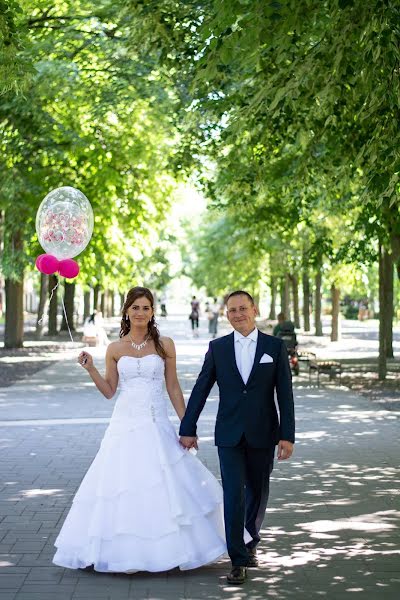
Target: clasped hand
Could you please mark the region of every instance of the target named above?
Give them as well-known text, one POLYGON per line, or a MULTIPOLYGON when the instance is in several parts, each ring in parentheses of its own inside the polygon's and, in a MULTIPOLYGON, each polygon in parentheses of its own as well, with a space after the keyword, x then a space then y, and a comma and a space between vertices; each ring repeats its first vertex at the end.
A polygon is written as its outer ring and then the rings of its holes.
POLYGON ((280 440, 278 444, 278 451, 277 456, 278 460, 285 460, 290 458, 293 452, 294 446, 294 444, 289 441, 284 440, 280 440))
POLYGON ((83 351, 79 354, 77 361, 84 369, 89 370, 92 366, 93 368, 93 359, 92 355, 87 352, 83 351))
POLYGON ((181 436, 179 441, 182 446, 187 449, 196 448, 194 449, 198 450, 197 436, 181 436))

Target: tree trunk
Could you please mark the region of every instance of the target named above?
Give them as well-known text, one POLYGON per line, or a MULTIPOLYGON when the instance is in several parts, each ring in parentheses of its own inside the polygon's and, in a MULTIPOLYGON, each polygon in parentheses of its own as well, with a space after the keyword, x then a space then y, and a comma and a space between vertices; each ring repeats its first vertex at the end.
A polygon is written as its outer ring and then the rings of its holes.
MULTIPOLYGON (((5 283, 0 269, 0 317, 3 317, 5 310, 5 283)), ((4 247, 4 231, 5 211, 0 210, 0 251, 3 251, 4 247)))
POLYGON ((74 303, 75 287, 75 283, 69 283, 65 282, 64 295, 64 304, 67 320, 65 319, 64 309, 63 312, 61 327, 61 331, 68 331, 68 324, 71 331, 75 331, 74 318, 74 303))
POLYGON ((379 257, 379 347, 378 370, 378 375, 380 380, 385 380, 387 372, 387 358, 390 353, 392 342, 393 301, 393 261, 392 257, 383 246, 380 246, 379 257))
POLYGON ((106 315, 108 318, 113 316, 112 305, 113 298, 113 294, 112 290, 108 289, 107 292, 106 314, 106 315))
POLYGON ((110 305, 111 315, 109 316, 114 317, 115 315, 115 294, 114 290, 112 290, 111 295, 111 300, 110 305))
POLYGON ((90 307, 90 297, 91 295, 90 290, 84 292, 84 309, 83 320, 85 321, 87 317, 91 314, 90 307))
POLYGON ((284 313, 286 320, 290 320, 290 281, 289 276, 287 273, 284 278, 282 276, 280 283, 280 290, 281 308, 281 312, 284 313))
POLYGON ((102 303, 104 307, 103 313, 103 317, 107 318, 109 315, 109 291, 107 288, 104 292, 104 298, 102 303))
POLYGON ((332 310, 331 340, 332 341, 338 341, 340 338, 340 289, 333 284, 331 288, 332 310))
POLYGON ((393 256, 387 253, 385 259, 385 268, 386 274, 385 278, 386 284, 385 298, 386 326, 386 358, 394 358, 393 349, 393 329, 394 307, 394 288, 393 265, 393 256))
POLYGON ((120 293, 120 313, 122 313, 122 311, 125 301, 125 295, 122 293, 120 293))
POLYGON ((100 306, 100 310, 102 314, 103 318, 105 315, 106 301, 107 293, 105 289, 101 294, 100 306))
POLYGON ((280 312, 282 313, 284 312, 285 300, 285 281, 284 277, 281 277, 280 280, 279 284, 280 304, 280 312))
POLYGON ((303 299, 303 311, 304 327, 304 331, 308 332, 311 330, 310 323, 310 283, 308 271, 304 271, 302 277, 303 299))
POLYGON ((0 275, 0 317, 3 317, 5 305, 4 290, 4 281, 0 275))
POLYGON ((298 330, 301 326, 300 322, 299 301, 299 291, 298 278, 296 275, 292 274, 290 278, 292 286, 293 310, 294 314, 294 325, 298 330))
POLYGON ((271 300, 269 318, 271 320, 276 320, 276 306, 277 290, 276 279, 275 277, 271 277, 270 289, 271 291, 271 300))
POLYGON ((1 230, 3 234, 2 245, 1 251, 13 266, 13 278, 9 277, 5 278, 5 321, 4 344, 5 348, 19 348, 23 346, 24 328, 24 273, 22 257, 24 248, 23 233, 19 228, 21 214, 15 206, 14 209, 2 214, 1 230))
POLYGON ((5 348, 21 348, 23 345, 24 325, 23 308, 23 281, 16 281, 9 279, 5 279, 5 295, 6 299, 5 322, 4 345, 5 348))
POLYGON ((58 335, 57 315, 58 309, 58 287, 51 293, 57 284, 58 280, 55 275, 50 275, 49 278, 48 289, 49 287, 49 296, 51 299, 49 300, 48 319, 48 336, 54 336, 58 335))
POLYGON ((2 278, 0 276, 0 316, 1 318, 4 314, 4 311, 5 301, 3 293, 4 286, 4 282, 2 278))
POLYGON ((93 311, 98 310, 100 310, 99 303, 100 286, 98 283, 93 289, 93 311))
POLYGON ((321 295, 322 281, 322 276, 321 269, 319 266, 317 273, 315 277, 315 336, 323 336, 322 323, 322 299, 321 295))
POLYGON ((48 294, 48 276, 42 273, 41 272, 40 279, 40 283, 39 304, 37 313, 36 332, 36 338, 37 340, 41 339, 43 330, 43 319, 45 312, 46 305, 48 294))

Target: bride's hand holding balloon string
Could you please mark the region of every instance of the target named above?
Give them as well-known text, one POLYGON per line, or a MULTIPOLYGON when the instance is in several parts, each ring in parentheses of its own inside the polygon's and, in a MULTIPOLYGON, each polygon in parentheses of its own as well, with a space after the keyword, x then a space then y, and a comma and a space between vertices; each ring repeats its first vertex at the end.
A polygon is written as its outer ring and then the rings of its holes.
POLYGON ((93 359, 92 355, 87 352, 83 351, 79 354, 78 358, 78 362, 81 366, 87 370, 88 370, 94 366, 93 359))

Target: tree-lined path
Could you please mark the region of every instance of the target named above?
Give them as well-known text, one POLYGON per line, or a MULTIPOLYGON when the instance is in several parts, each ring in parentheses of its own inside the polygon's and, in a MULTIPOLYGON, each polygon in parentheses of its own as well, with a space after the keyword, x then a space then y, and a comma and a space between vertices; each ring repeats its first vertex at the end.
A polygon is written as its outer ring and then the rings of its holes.
MULTIPOLYGON (((277 598, 281 600, 319 598, 338 600, 355 598, 397 600, 400 592, 400 578, 398 574, 400 513, 399 490, 400 469, 398 465, 400 446, 396 413, 377 409, 366 399, 341 389, 296 387, 296 400, 298 439, 293 458, 286 463, 275 465, 270 506, 265 522, 261 548, 262 566, 251 571, 248 583, 242 589, 226 586, 227 561, 185 573, 175 571, 159 574, 111 575, 65 570, 52 565, 53 543, 79 484, 97 450, 113 405, 98 394, 84 372, 75 363, 72 353, 66 353, 65 360, 37 373, 30 379, 1 390, 0 403, 1 486, 0 557, 0 587, 2 600, 58 600, 199 599, 277 598)), ((162 331, 176 338, 180 379, 187 396, 199 370, 208 343, 204 328, 199 339, 189 338, 185 315, 162 322, 162 331)), ((215 388, 200 419, 200 458, 218 476, 217 456, 212 438, 218 393, 215 388)))
MULTIPOLYGON (((173 598, 287 599, 399 598, 399 439, 398 435, 400 320, 400 6, 398 0, 282 0, 273 3, 260 0, 58 0, 0 0, 0 385, 17 384, 0 388, 0 592, 2 600, 173 598), (109 575, 66 571, 52 566, 53 543, 75 491, 96 452, 112 409, 77 366, 67 336, 68 322, 76 341, 88 316, 117 320, 126 290, 135 285, 149 286, 160 304, 187 306, 193 293, 202 301, 202 332, 199 339, 190 338, 187 312, 161 323, 178 344, 178 368, 187 395, 192 386, 206 348, 205 301, 222 303, 229 290, 247 289, 254 297, 267 327, 282 313, 296 325, 301 349, 317 351, 317 358, 342 360, 342 383, 361 390, 365 398, 340 387, 308 387, 308 376, 301 372, 296 384, 298 440, 293 461, 277 465, 262 549, 264 561, 243 590, 225 587, 226 562, 188 573, 109 575), (34 224, 38 206, 50 190, 66 185, 78 188, 88 197, 94 212, 94 233, 88 246, 79 256, 80 274, 74 281, 38 273, 34 265, 40 250, 34 224), (37 371, 35 360, 47 368, 37 371)), ((200 456, 215 473, 219 473, 212 436, 216 407, 215 389, 202 417, 200 456)))

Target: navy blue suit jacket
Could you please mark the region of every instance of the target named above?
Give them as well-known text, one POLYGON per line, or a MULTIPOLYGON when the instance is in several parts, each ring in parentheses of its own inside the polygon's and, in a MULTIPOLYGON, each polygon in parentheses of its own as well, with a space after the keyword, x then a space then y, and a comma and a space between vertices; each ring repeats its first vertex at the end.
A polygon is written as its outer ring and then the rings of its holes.
POLYGON ((215 430, 215 445, 229 447, 237 445, 244 434, 249 445, 258 448, 267 448, 276 444, 280 439, 293 442, 295 433, 294 408, 291 375, 286 346, 282 340, 259 331, 254 363, 247 384, 244 384, 236 364, 233 333, 211 341, 200 373, 190 396, 185 415, 182 420, 179 433, 183 436, 196 436, 197 421, 213 385, 217 381, 220 397, 215 430), (274 361, 259 363, 263 353, 270 355, 274 361), (279 411, 279 419, 274 399, 275 389, 279 411))

